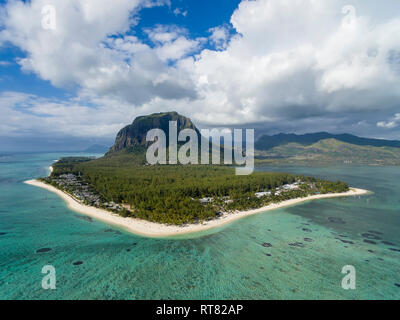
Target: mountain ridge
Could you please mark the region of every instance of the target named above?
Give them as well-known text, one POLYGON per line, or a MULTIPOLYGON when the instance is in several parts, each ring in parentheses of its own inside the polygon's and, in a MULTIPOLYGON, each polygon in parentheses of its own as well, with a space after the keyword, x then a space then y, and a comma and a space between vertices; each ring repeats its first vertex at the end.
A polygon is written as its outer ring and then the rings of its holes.
MULTIPOLYGON (((281 133, 273 136, 264 135, 255 142, 256 158, 261 161, 302 162, 307 161, 314 162, 379 164, 400 165, 400 141, 364 138, 349 134, 331 134, 327 132, 318 132, 301 135, 281 133)), ((147 132, 152 129, 162 129, 166 135, 167 149, 169 145, 169 121, 177 121, 177 132, 189 128, 196 131, 200 140, 205 138, 201 136, 200 132, 190 119, 175 112, 163 112, 137 117, 130 125, 126 126, 119 131, 114 144, 106 154, 106 159, 110 156, 121 155, 120 161, 131 161, 145 164, 145 149, 154 142, 146 142, 147 132)))
POLYGON ((345 133, 341 134, 331 134, 327 132, 318 132, 314 133, 309 133, 301 135, 293 134, 294 133, 288 134, 282 133, 275 135, 270 136, 266 135, 261 136, 255 143, 255 148, 258 150, 269 150, 280 145, 284 145, 290 143, 297 143, 306 146, 311 145, 318 142, 322 140, 330 139, 334 139, 359 146, 388 147, 400 148, 400 141, 394 140, 390 140, 367 138, 360 137, 350 134, 345 133))
POLYGON ((379 165, 400 165, 400 148, 388 147, 360 146, 341 141, 334 139, 325 139, 310 145, 305 146, 298 143, 289 143, 277 146, 266 151, 258 151, 256 157, 259 162, 301 163, 316 164, 329 163, 334 164, 356 164, 379 165))

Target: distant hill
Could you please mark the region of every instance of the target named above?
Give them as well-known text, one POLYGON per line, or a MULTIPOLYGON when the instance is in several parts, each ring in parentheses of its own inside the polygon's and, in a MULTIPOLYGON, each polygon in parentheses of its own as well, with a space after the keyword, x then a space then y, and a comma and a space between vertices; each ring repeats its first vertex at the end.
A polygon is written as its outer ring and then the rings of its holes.
POLYGON ((125 127, 119 131, 114 144, 110 149, 106 155, 110 155, 119 151, 129 151, 142 150, 151 143, 146 141, 147 132, 153 129, 161 129, 166 133, 167 139, 167 145, 168 147, 169 135, 169 121, 177 121, 178 132, 184 129, 194 129, 200 137, 200 132, 192 122, 190 119, 178 114, 177 112, 166 112, 164 113, 158 113, 150 115, 138 117, 134 120, 132 124, 125 127))
POLYGON ((109 147, 103 145, 95 144, 84 150, 83 152, 90 153, 106 153, 109 149, 109 147))
POLYGON ((352 164, 387 165, 400 165, 400 148, 390 147, 361 146, 340 141, 336 139, 325 139, 309 145, 303 145, 299 143, 289 143, 277 146, 265 151, 258 151, 257 155, 258 161, 288 163, 306 163, 311 164, 315 163, 352 164))
POLYGON ((360 146, 388 147, 400 148, 400 141, 385 140, 365 138, 358 137, 354 135, 348 134, 332 134, 325 132, 320 132, 318 133, 311 133, 302 135, 290 134, 283 134, 283 133, 271 136, 265 135, 261 137, 256 141, 255 148, 258 150, 269 150, 275 147, 288 144, 289 143, 296 143, 305 146, 309 146, 322 140, 333 139, 355 145, 360 146))
MULTIPOLYGON (((348 134, 335 135, 324 132, 301 135, 291 134, 280 134, 272 136, 262 136, 255 144, 257 158, 259 162, 283 162, 332 163, 337 164, 344 163, 400 165, 400 141, 395 141, 363 138, 348 134)), ((188 128, 196 131, 200 139, 202 139, 200 132, 189 118, 180 115, 176 112, 164 112, 138 117, 129 125, 120 130, 113 145, 106 154, 105 158, 100 161, 113 165, 117 163, 122 164, 128 162, 134 164, 146 164, 145 156, 147 147, 154 142, 147 142, 146 137, 149 130, 154 129, 162 129, 166 135, 168 149, 169 137, 169 121, 177 121, 178 132, 188 128)), ((221 162, 223 155, 221 151, 221 162)))

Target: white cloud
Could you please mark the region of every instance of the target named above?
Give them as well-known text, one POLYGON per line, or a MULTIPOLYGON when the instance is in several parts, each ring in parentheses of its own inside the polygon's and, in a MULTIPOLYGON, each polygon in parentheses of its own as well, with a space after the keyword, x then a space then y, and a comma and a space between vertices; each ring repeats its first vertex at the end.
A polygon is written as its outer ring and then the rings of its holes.
POLYGON ((377 126, 382 128, 391 129, 398 127, 400 124, 400 113, 396 114, 395 115, 392 119, 391 119, 388 121, 382 121, 377 123, 377 126))
POLYGON ((209 32, 211 32, 210 40, 213 45, 219 50, 226 49, 226 48, 228 44, 229 35, 229 31, 227 27, 225 26, 220 26, 209 29, 209 32))
POLYGON ((126 116, 134 116, 132 110, 126 104, 119 105, 118 110, 113 109, 111 105, 106 105, 99 103, 96 109, 90 107, 89 101, 80 101, 72 99, 65 101, 61 101, 50 99, 46 99, 33 95, 24 94, 16 92, 4 92, 0 94, 0 108, 2 116, 0 130, 0 136, 12 136, 17 137, 31 134, 34 135, 59 135, 81 137, 109 137, 114 135, 126 122, 126 116))
POLYGON ((60 0, 54 3, 57 13, 55 30, 43 30, 41 23, 41 8, 48 3, 44 0, 34 0, 28 3, 17 1, 10 2, 7 6, 8 15, 5 24, 6 28, 1 32, 0 37, 19 47, 27 53, 27 57, 18 61, 24 70, 33 72, 43 79, 48 80, 54 85, 60 87, 77 86, 80 88, 101 95, 116 95, 135 105, 139 105, 158 96, 164 98, 188 96, 194 96, 190 84, 186 83, 185 76, 178 76, 176 69, 165 64, 160 56, 168 58, 178 58, 187 52, 189 44, 179 38, 160 54, 134 37, 124 35, 136 22, 135 16, 140 8, 162 2, 139 0, 121 0, 114 3, 107 0, 60 0))
POLYGON ((180 8, 176 8, 173 12, 175 15, 176 16, 183 15, 181 16, 186 17, 188 13, 188 11, 180 8))
POLYGON ((243 1, 233 15, 231 21, 233 26, 240 35, 232 37, 225 51, 204 50, 194 62, 186 68, 191 71, 204 106, 199 120, 214 123, 220 122, 229 123, 268 121, 290 121, 301 118, 342 113, 367 112, 391 110, 397 106, 400 99, 400 74, 394 65, 387 59, 391 52, 400 52, 400 18, 370 23, 368 16, 355 16, 354 20, 342 14, 342 6, 335 1, 293 0, 260 0, 256 1, 243 1))
MULTIPOLYGON (((37 113, 41 112, 41 129, 67 131, 68 126, 75 128, 77 134, 100 134, 94 128, 97 121, 105 134, 111 135, 113 130, 122 123, 128 123, 137 115, 151 112, 176 110, 206 125, 227 125, 263 123, 267 126, 290 128, 311 131, 319 125, 346 130, 362 127, 364 131, 392 126, 393 120, 376 125, 376 112, 387 119, 398 111, 400 98, 400 13, 392 8, 398 8, 395 0, 385 2, 385 12, 381 13, 368 1, 354 0, 356 12, 354 18, 349 10, 342 14, 343 0, 261 0, 251 1, 243 0, 230 19, 231 26, 224 25, 212 28, 209 40, 215 46, 215 50, 201 49, 207 39, 191 38, 187 30, 174 26, 158 26, 145 30, 152 44, 150 45, 126 32, 136 24, 140 8, 157 3, 141 0, 121 0, 113 3, 107 0, 58 0, 55 4, 58 14, 56 31, 41 29, 41 6, 48 3, 43 0, 33 0, 29 2, 13 1, 7 5, 8 16, 3 22, 4 28, 0 35, 0 42, 9 41, 27 53, 26 58, 19 61, 23 69, 31 72, 59 87, 78 86, 78 93, 75 100, 51 102, 29 97, 28 109, 36 115, 29 124, 29 128, 39 124, 37 113), (94 111, 89 107, 93 103, 99 106, 94 111), (237 33, 231 37, 228 27, 237 33), (35 102, 42 106, 35 108, 35 102)), ((4 109, 14 116, 0 121, 8 126, 23 126, 16 120, 25 116, 15 106, 4 109)), ((156 4, 168 4, 167 0, 156 4)))
POLYGON ((147 29, 146 32, 148 36, 155 45, 155 51, 159 58, 164 61, 173 60, 178 60, 196 51, 200 48, 200 45, 204 40, 200 38, 193 40, 187 38, 187 30, 174 26, 158 26, 152 29, 147 29))

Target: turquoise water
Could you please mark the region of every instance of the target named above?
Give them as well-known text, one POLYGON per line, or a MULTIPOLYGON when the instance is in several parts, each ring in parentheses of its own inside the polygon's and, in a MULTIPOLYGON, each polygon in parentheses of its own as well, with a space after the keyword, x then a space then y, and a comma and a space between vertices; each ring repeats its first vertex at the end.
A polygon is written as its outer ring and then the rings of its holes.
POLYGON ((68 209, 59 197, 44 190, 23 184, 24 180, 47 175, 49 164, 63 154, 20 154, 0 157, 0 299, 400 299, 400 254, 389 249, 400 249, 400 170, 395 167, 265 167, 257 169, 309 174, 324 178, 344 180, 353 186, 372 190, 374 194, 362 197, 322 200, 249 217, 222 228, 205 233, 173 239, 149 239, 129 234, 124 231, 84 217, 68 209), (41 286, 42 277, 41 268, 46 265, 52 265, 56 268, 57 290, 44 290, 41 286), (343 275, 341 271, 344 265, 353 265, 356 269, 356 290, 343 290, 341 286, 343 275), (374 244, 364 242, 365 236, 370 230, 382 233, 374 244), (52 248, 49 252, 36 253, 40 248, 52 248), (303 247, 289 246, 297 242, 303 243, 303 247), (262 243, 270 243, 273 247, 263 247, 262 243), (394 243, 389 246, 381 241, 394 243), (81 265, 73 265, 80 260, 81 265))

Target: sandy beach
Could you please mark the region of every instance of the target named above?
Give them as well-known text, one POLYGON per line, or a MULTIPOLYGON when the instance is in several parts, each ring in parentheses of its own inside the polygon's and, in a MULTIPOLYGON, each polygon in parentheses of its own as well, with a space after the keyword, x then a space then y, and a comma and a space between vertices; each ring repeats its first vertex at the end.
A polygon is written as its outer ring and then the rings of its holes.
POLYGON ((283 202, 274 204, 261 208, 253 210, 243 211, 226 214, 217 219, 199 224, 194 224, 182 226, 176 226, 159 224, 133 218, 125 218, 111 212, 101 209, 85 205, 79 202, 69 195, 54 187, 37 180, 25 181, 26 184, 42 188, 55 193, 61 197, 67 204, 70 209, 77 212, 112 225, 120 227, 132 233, 143 236, 150 237, 154 237, 158 238, 191 233, 198 232, 218 227, 232 222, 245 217, 274 210, 285 207, 294 205, 308 201, 331 198, 354 196, 360 196, 369 193, 367 190, 352 188, 346 193, 327 194, 310 196, 305 198, 300 198, 288 200, 283 202))

